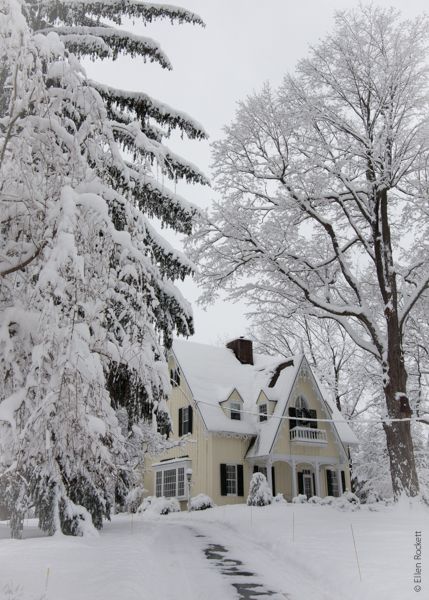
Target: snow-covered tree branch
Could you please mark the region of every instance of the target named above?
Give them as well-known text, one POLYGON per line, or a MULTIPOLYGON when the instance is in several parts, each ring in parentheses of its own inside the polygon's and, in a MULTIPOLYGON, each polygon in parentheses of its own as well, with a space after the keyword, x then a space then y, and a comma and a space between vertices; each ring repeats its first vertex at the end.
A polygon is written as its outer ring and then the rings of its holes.
POLYGON ((192 310, 173 283, 191 273, 191 262, 162 238, 149 220, 154 215, 175 229, 188 234, 197 209, 156 181, 155 166, 168 178, 207 182, 198 169, 167 149, 162 142, 174 127, 199 140, 205 137, 203 129, 190 118, 147 96, 109 90, 88 80, 73 50, 83 55, 87 45, 95 57, 104 57, 104 43, 113 59, 120 50, 150 58, 162 56, 156 42, 144 42, 122 31, 113 35, 100 20, 103 16, 120 24, 122 16, 164 17, 181 22, 200 23, 200 18, 182 9, 136 2, 96 2, 4 0, 0 14, 0 188, 1 217, 0 262, 0 497, 11 515, 12 534, 19 537, 26 508, 33 504, 43 531, 82 534, 90 527, 100 528, 118 494, 123 497, 134 480, 132 456, 141 451, 142 459, 150 437, 150 448, 165 448, 165 439, 155 431, 147 437, 153 414, 166 422, 164 399, 170 388, 165 354, 175 333, 188 335, 193 331, 192 310), (117 412, 122 410, 127 414, 125 431, 117 412), (133 445, 127 432, 133 432, 133 445))
POLYGON ((215 181, 222 198, 202 220, 193 240, 192 257, 201 263, 200 279, 206 291, 202 299, 211 300, 224 288, 231 298, 246 297, 268 311, 276 301, 286 311, 336 321, 360 349, 371 354, 378 362, 383 381, 386 417, 396 421, 384 423, 394 492, 415 495, 419 489, 414 461, 403 337, 406 319, 426 294, 429 257, 425 240, 428 230, 427 200, 428 126, 428 72, 425 58, 428 47, 428 20, 401 21, 398 13, 371 6, 337 14, 334 32, 318 45, 298 65, 296 74, 286 76, 278 91, 267 86, 241 103, 234 122, 225 128, 225 137, 214 144, 215 181))

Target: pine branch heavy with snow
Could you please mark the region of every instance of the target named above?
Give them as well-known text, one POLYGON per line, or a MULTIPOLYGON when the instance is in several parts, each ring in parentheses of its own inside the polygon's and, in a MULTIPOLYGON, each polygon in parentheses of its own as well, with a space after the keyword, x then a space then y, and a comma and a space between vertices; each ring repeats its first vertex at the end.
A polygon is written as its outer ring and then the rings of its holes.
POLYGON ((102 16, 119 23, 121 14, 151 18, 162 17, 197 23, 198 18, 180 9, 133 2, 42 2, 3 0, 0 15, 0 79, 3 86, 0 101, 0 186, 1 218, 0 274, 0 495, 11 515, 12 535, 19 537, 25 512, 32 505, 44 531, 81 534, 108 518, 118 485, 124 497, 128 486, 133 485, 132 459, 137 439, 147 440, 147 434, 138 435, 139 422, 162 408, 169 386, 165 355, 174 331, 186 335, 192 332, 192 311, 173 283, 191 272, 190 262, 165 241, 149 222, 152 215, 183 233, 189 233, 195 209, 184 200, 157 183, 151 169, 154 164, 168 177, 203 183, 206 179, 198 170, 168 149, 162 141, 174 127, 199 140, 205 136, 201 127, 186 116, 144 95, 114 91, 88 80, 75 54, 116 57, 117 53, 138 54, 166 65, 155 43, 139 40, 123 32, 104 31, 102 16), (126 408, 127 429, 122 428, 116 410, 126 408))

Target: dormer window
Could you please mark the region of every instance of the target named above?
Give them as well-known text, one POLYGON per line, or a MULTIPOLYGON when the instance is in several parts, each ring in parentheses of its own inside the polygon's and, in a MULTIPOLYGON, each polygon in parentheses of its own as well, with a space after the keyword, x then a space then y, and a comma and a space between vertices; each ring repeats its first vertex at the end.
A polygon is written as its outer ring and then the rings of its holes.
POLYGON ((259 411, 259 421, 262 422, 267 420, 267 404, 260 404, 258 409, 259 411))
POLYGON ((241 420, 241 403, 239 402, 233 401, 231 402, 230 403, 230 418, 233 420, 241 420))

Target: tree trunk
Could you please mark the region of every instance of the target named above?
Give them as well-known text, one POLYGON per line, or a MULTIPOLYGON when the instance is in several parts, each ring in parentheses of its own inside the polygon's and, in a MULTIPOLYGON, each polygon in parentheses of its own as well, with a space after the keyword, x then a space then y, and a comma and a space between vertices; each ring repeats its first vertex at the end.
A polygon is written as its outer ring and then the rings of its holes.
POLYGON ((408 496, 416 496, 419 492, 419 484, 416 469, 410 423, 409 421, 403 421, 383 425, 386 434, 387 446, 390 462, 390 470, 394 497, 398 498, 403 492, 408 496))
MULTIPOLYGON (((406 420, 384 423, 383 425, 386 436, 387 446, 390 462, 390 468, 394 497, 398 498, 403 492, 408 496, 416 496, 419 492, 419 483, 416 468, 410 421, 406 420)), ((385 382, 384 389, 388 415, 391 419, 409 419, 412 413, 406 391, 407 385, 407 375, 401 350, 401 337, 395 316, 390 322, 388 361, 388 367, 385 371, 385 382)))
MULTIPOLYGON (((386 321, 387 343, 386 354, 383 358, 383 383, 388 416, 392 419, 409 419, 412 413, 407 394, 407 374, 404 362, 402 332, 398 314, 398 298, 396 272, 394 266, 388 210, 388 199, 387 190, 382 190, 376 194, 376 204, 378 205, 374 244, 377 263, 377 274, 381 292, 385 305, 384 314, 386 321)), ((419 485, 416 468, 410 420, 383 423, 390 462, 390 470, 394 497, 398 498, 403 492, 408 496, 416 496, 419 492, 419 485)))

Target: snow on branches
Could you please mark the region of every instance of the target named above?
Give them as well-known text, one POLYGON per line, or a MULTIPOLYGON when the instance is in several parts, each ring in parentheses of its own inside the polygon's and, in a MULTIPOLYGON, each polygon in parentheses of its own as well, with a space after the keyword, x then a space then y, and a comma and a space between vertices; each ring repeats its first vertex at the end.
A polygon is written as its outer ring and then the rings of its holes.
MULTIPOLYGON (((337 321, 358 347, 377 361, 382 372, 387 413, 390 418, 405 419, 411 417, 402 340, 409 315, 428 290, 429 257, 426 244, 429 221, 427 217, 427 169, 429 148, 427 135, 428 71, 425 59, 428 47, 428 20, 401 21, 397 12, 363 5, 356 10, 337 13, 334 32, 310 51, 310 56, 299 62, 295 76, 286 76, 278 91, 267 86, 241 103, 234 122, 225 129, 225 138, 214 144, 216 185, 223 198, 202 221, 194 237, 194 258, 202 263, 200 280, 205 286, 205 298, 212 301, 222 288, 233 298, 246 297, 268 311, 282 305, 284 312, 337 321)), ((386 425, 395 495, 404 489, 413 496, 419 489, 413 461, 409 421, 396 425, 386 425)))
MULTIPOLYGON (((41 2, 7 0, 0 14, 0 177, 1 227, 0 254, 0 494, 11 516, 12 534, 19 537, 26 509, 33 506, 42 529, 52 534, 57 531, 77 535, 102 526, 120 487, 122 497, 133 482, 134 457, 148 447, 147 424, 169 390, 165 355, 174 331, 187 335, 193 331, 191 307, 174 286, 174 281, 189 274, 193 265, 158 234, 148 219, 155 214, 172 227, 189 232, 195 209, 179 197, 157 185, 150 168, 154 162, 171 177, 205 181, 199 170, 164 148, 160 140, 150 140, 144 128, 160 116, 161 124, 194 132, 195 124, 178 113, 168 117, 168 107, 150 100, 151 114, 129 121, 134 100, 122 94, 120 102, 106 100, 88 79, 60 29, 65 26, 89 39, 94 20, 101 29, 100 16, 111 15, 111 11, 144 16, 146 8, 135 2, 41 2), (133 138, 125 148, 113 124, 121 119, 133 138), (134 161, 126 160, 123 150, 131 150, 135 140, 146 140, 135 147, 134 161), (126 410, 126 428, 118 417, 119 410, 126 410), (112 102, 116 102, 112 119, 112 102)), ((191 14, 172 7, 147 7, 149 18, 165 15, 182 21, 199 22, 191 14)), ((155 432, 150 438, 151 451, 164 446, 163 438, 155 432)), ((145 56, 153 52, 143 44, 131 50, 145 56)), ((133 37, 121 32, 121 38, 133 43, 133 37)), ((194 137, 205 136, 200 128, 194 137)))

